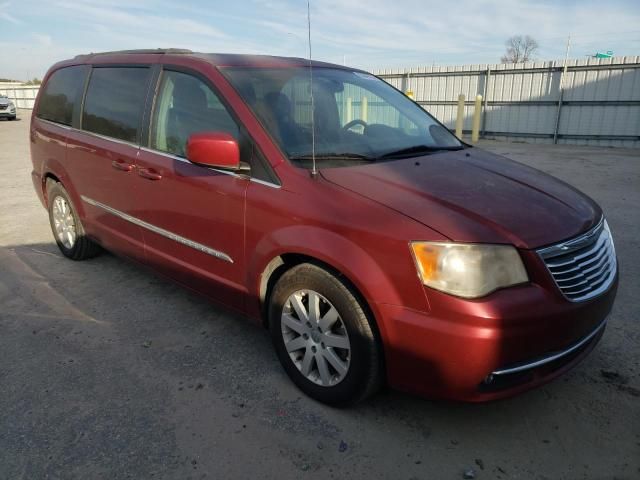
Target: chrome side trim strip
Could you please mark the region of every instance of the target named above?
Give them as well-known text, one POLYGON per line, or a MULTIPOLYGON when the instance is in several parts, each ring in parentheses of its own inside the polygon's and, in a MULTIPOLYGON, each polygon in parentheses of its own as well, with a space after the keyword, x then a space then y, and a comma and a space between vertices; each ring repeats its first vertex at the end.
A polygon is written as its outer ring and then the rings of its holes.
POLYGON ((228 255, 223 252, 216 250, 161 228, 129 215, 102 203, 94 200, 81 194, 81 199, 86 203, 102 209, 129 222, 139 226, 162 236, 212 256, 230 263, 234 263, 233 259, 228 255))
POLYGON ((40 121, 45 123, 51 125, 67 130, 74 130, 73 127, 66 125, 58 123, 39 117, 36 114, 36 118, 40 121))
POLYGON ((185 158, 165 152, 141 146, 140 150, 147 152, 156 154, 186 163, 191 163, 185 158))
MULTIPOLYGON (((140 150, 169 158, 178 161, 185 163, 191 164, 191 162, 185 158, 181 157, 165 152, 146 147, 140 147, 140 150)), ((202 167, 216 172, 222 174, 228 175, 233 177, 242 178, 248 178, 247 175, 243 175, 232 171, 222 169, 218 169, 213 167, 202 167)), ((251 177, 248 179, 252 182, 267 186, 273 188, 279 189, 282 187, 280 185, 269 182, 251 177)))
MULTIPOLYGON (((37 117, 41 121, 61 128, 67 130, 85 134, 98 138, 120 144, 130 146, 143 151, 163 156, 181 162, 191 164, 191 162, 185 158, 143 146, 138 146, 137 144, 113 138, 85 130, 77 129, 73 127, 61 124, 37 117)), ((247 178, 252 182, 276 189, 280 189, 281 185, 247 176, 232 171, 210 167, 203 167, 221 174, 239 178, 247 178)))
MULTIPOLYGON (((189 164, 196 165, 191 162, 185 158, 174 155, 164 152, 146 147, 140 147, 140 150, 150 153, 163 156, 174 160, 189 164)), ((214 168, 212 167, 203 167, 221 174, 229 175, 229 176, 246 178, 245 176, 236 173, 232 171, 214 168)))
POLYGON ((281 185, 258 179, 252 177, 250 180, 251 182, 266 186, 272 188, 277 189, 281 189, 281 185))
POLYGON ((596 336, 599 332, 603 330, 606 325, 607 319, 605 318, 592 332, 575 344, 564 350, 541 358, 535 361, 518 365, 512 367, 496 370, 490 374, 495 376, 506 375, 533 369, 546 364, 557 360, 574 352, 584 345, 596 336))
POLYGON ((86 134, 93 137, 108 141, 122 145, 128 146, 133 148, 137 150, 139 145, 136 143, 111 137, 93 132, 86 130, 79 130, 74 128, 70 128, 73 130, 80 133, 86 134))
POLYGON ((129 146, 138 149, 138 145, 136 143, 130 142, 107 136, 86 130, 81 130, 76 128, 37 117, 41 121, 46 123, 52 125, 71 131, 84 134, 96 138, 119 144, 129 146))

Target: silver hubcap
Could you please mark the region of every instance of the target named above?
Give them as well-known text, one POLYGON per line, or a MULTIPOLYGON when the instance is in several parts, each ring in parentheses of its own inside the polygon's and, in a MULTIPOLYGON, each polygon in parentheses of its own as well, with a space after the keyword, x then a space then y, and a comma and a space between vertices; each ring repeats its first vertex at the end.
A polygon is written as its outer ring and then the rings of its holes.
POLYGON ((301 290, 292 294, 284 304, 281 320, 281 328, 285 346, 293 362, 298 369, 307 379, 321 386, 334 386, 344 379, 349 369, 351 356, 349 338, 344 324, 337 310, 325 297, 312 290, 301 290))
POLYGON ((55 231, 59 241, 68 249, 71 249, 75 243, 76 239, 76 227, 69 203, 62 196, 56 196, 53 202, 52 214, 55 231))

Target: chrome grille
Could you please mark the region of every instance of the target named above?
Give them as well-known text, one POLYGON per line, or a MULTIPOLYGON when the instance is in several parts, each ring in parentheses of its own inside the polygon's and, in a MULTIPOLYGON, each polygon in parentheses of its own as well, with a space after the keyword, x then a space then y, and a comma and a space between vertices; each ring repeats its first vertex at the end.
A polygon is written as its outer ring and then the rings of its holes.
POLYGON ((616 276, 617 264, 615 249, 610 231, 607 223, 603 219, 597 227, 578 237, 538 251, 554 279, 556 284, 567 299, 576 302, 592 298, 607 290, 616 276))

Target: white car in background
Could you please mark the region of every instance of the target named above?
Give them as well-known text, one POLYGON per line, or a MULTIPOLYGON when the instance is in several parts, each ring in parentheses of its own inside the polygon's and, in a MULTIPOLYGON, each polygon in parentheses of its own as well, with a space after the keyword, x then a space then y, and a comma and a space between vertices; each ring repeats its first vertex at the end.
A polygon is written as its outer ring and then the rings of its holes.
POLYGON ((16 109, 15 105, 8 97, 0 95, 0 118, 6 118, 9 120, 16 120, 16 109))

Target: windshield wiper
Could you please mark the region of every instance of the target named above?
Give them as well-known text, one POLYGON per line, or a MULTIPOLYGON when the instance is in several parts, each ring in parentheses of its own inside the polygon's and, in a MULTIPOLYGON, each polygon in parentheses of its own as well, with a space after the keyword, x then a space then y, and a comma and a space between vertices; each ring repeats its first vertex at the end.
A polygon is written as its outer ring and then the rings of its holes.
POLYGON ((416 156, 420 154, 433 153, 444 151, 451 151, 460 150, 464 149, 464 146, 459 146, 451 147, 441 146, 419 145, 413 146, 397 150, 394 150, 383 154, 378 158, 383 159, 389 159, 397 157, 407 157, 416 156))
MULTIPOLYGON (((319 153, 315 155, 316 160, 345 160, 368 161, 375 161, 375 158, 361 154, 348 152, 341 153, 319 153)), ((306 154, 304 155, 300 155, 288 157, 293 161, 297 161, 312 160, 313 156, 310 154, 306 154)))

